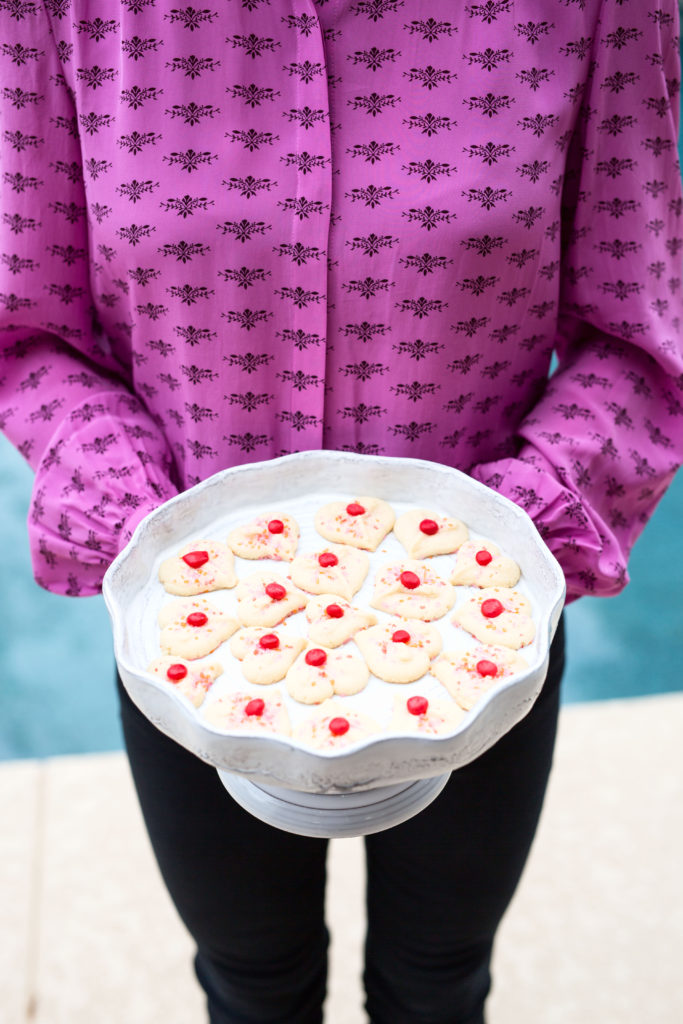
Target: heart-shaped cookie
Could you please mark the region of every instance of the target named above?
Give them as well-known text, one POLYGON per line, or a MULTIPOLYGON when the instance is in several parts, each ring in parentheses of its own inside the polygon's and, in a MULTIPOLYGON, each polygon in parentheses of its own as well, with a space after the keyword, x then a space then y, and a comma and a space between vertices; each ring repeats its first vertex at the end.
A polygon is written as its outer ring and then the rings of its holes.
POLYGON ((244 692, 236 692, 225 695, 206 705, 202 712, 202 716, 212 727, 229 732, 266 732, 289 736, 291 732, 290 720, 282 699, 278 694, 269 692, 265 698, 244 692))
POLYGON ((420 678, 429 671, 430 661, 439 654, 442 644, 441 634, 437 627, 413 618, 412 620, 396 620, 375 625, 356 634, 355 641, 374 676, 390 683, 410 683, 420 678))
POLYGON ((365 552, 346 546, 334 544, 329 545, 313 553, 302 554, 295 557, 291 566, 292 581, 303 590, 313 594, 338 594, 349 600, 360 590, 369 570, 369 558, 365 552))
POLYGON ((178 596, 191 596, 235 586, 237 582, 232 551, 226 545, 210 540, 195 540, 183 546, 176 555, 164 560, 159 568, 158 577, 167 592, 178 596))
POLYGON ((395 515, 389 503, 377 498, 364 496, 347 502, 335 501, 327 504, 316 512, 314 520, 315 528, 325 539, 374 552, 382 541, 391 530, 395 520, 395 515))
POLYGON ((217 663, 193 665, 172 656, 163 656, 152 661, 148 667, 147 671, 162 679, 176 691, 186 697, 196 707, 200 706, 213 682, 224 672, 221 664, 217 663))
POLYGON ((355 653, 347 648, 332 650, 319 647, 310 647, 301 654, 289 670, 285 678, 287 691, 292 698, 303 704, 318 704, 334 695, 346 696, 360 692, 366 685, 369 679, 369 671, 365 662, 355 653))
POLYGON ((459 706, 469 711, 484 694, 500 681, 523 671, 528 667, 527 662, 511 648, 483 644, 466 650, 446 651, 435 661, 431 668, 431 673, 442 683, 459 706))
POLYGON ((294 729, 293 738, 315 749, 335 749, 348 746, 380 731, 379 724, 369 717, 347 706, 345 702, 326 699, 305 719, 294 729))
POLYGON ((298 655, 306 645, 305 639, 281 627, 271 631, 262 627, 250 627, 241 630, 234 636, 230 644, 231 653, 242 662, 241 668, 246 679, 254 684, 267 685, 282 680, 298 655))
POLYGON ((370 603, 373 608, 406 618, 415 618, 427 622, 443 617, 452 607, 455 601, 455 589, 438 575, 429 563, 413 560, 406 560, 401 562, 385 564, 379 571, 376 577, 373 596, 370 603))
POLYGON ((262 571, 253 574, 240 581, 235 590, 235 595, 237 602, 237 613, 242 625, 270 627, 277 625, 289 616, 303 609, 307 604, 309 597, 284 578, 272 572, 262 571))
POLYGON ((490 540, 464 542, 457 552, 455 568, 449 581, 454 585, 461 585, 483 587, 512 587, 516 585, 521 575, 520 566, 509 557, 502 554, 499 547, 490 540))
POLYGON ((349 640, 359 631, 376 624, 377 619, 374 614, 351 605, 347 600, 336 594, 324 594, 310 599, 305 612, 306 618, 309 625, 308 631, 309 639, 312 644, 330 648, 337 648, 349 640))
POLYGON ((493 587, 483 589, 463 603, 456 611, 452 620, 453 624, 461 626, 483 643, 491 643, 511 648, 516 650, 532 642, 535 635, 535 628, 531 615, 531 605, 527 598, 518 591, 500 587, 493 587))
POLYGON ((271 559, 290 562, 294 557, 299 539, 299 528, 294 518, 286 514, 279 514, 275 516, 259 516, 250 522, 231 531, 227 539, 227 544, 237 556, 247 559, 271 559))
POLYGON ((410 558, 418 559, 456 552, 468 538, 469 534, 465 524, 456 519, 437 514, 426 509, 416 509, 405 513, 398 518, 394 526, 394 534, 403 546, 410 558))
POLYGON ((204 598, 196 597, 176 600, 162 606, 158 616, 158 623, 161 628, 160 645, 162 651, 175 657, 195 660, 213 652, 239 628, 239 622, 204 598))
POLYGON ((433 735, 449 734, 455 731, 463 720, 465 713, 462 708, 452 701, 437 700, 419 695, 414 695, 406 699, 399 696, 395 696, 393 715, 390 725, 392 731, 433 735))

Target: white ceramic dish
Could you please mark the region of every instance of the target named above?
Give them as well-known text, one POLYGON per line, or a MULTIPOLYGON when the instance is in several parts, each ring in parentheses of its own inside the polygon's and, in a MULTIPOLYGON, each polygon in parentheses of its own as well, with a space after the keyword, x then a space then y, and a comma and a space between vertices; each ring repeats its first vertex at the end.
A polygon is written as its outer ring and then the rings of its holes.
MULTIPOLYGON (((233 797, 260 818, 285 829, 309 835, 364 834, 391 826, 417 812, 438 794, 451 771, 476 759, 528 712, 546 677, 549 647, 563 606, 565 589, 563 573, 523 509, 454 469, 425 461, 322 451, 310 451, 222 471, 162 505, 139 524, 131 541, 109 568, 102 589, 112 621, 117 662, 123 683, 136 705, 160 730, 216 768, 233 797), (191 538, 225 539, 229 530, 260 514, 292 513, 301 525, 300 551, 313 550, 324 543, 313 527, 313 512, 327 501, 364 495, 375 495, 390 502, 398 514, 416 505, 454 516, 468 524, 472 538, 491 538, 523 568, 519 588, 531 599, 536 629, 536 641, 521 652, 529 664, 528 670, 493 687, 466 716, 455 733, 439 737, 379 734, 338 752, 319 753, 290 738, 221 732, 202 720, 201 713, 169 685, 144 670, 159 653, 156 615, 168 597, 156 578, 160 562, 191 538), (366 797, 348 796, 371 790, 366 797)), ((390 716, 394 687, 373 678, 363 693, 346 699, 384 724, 390 716)), ((253 690, 243 678, 227 644, 209 657, 222 659, 225 670, 206 697, 207 702, 232 689, 253 690)), ((444 697, 445 691, 432 676, 400 688, 407 698, 414 693, 444 697)), ((372 567, 405 554, 392 533, 372 557, 372 567)), ((473 638, 448 624, 449 616, 439 622, 446 647, 471 645, 473 638)), ((289 563, 236 561, 240 577, 266 566, 286 575, 289 563)), ((293 724, 309 711, 285 695, 293 724)), ((373 571, 353 603, 368 607, 373 571)), ((230 590, 208 595, 215 603, 235 607, 230 590)), ((464 587, 455 607, 473 590, 464 587)), ((448 555, 433 561, 445 567, 448 555)))

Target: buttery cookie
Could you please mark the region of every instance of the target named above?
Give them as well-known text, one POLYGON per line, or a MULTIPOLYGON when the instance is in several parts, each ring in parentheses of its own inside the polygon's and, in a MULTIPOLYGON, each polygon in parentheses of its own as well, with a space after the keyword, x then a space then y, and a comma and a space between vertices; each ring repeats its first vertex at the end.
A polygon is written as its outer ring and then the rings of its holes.
POLYGON ((333 750, 348 746, 380 731, 380 726, 371 718, 339 701, 326 699, 311 714, 294 729, 293 738, 318 750, 333 750))
POLYGON ((510 558, 502 554, 500 548, 491 540, 465 542, 457 552, 455 567, 449 581, 454 585, 462 585, 483 587, 514 587, 520 579, 521 573, 519 565, 510 558))
POLYGON ((493 587, 484 589, 464 602, 456 611, 452 620, 453 624, 461 626, 483 643, 491 643, 514 649, 518 649, 531 643, 535 635, 535 628, 531 615, 531 606, 526 597, 518 591, 500 587, 493 587))
POLYGON ((299 526, 293 517, 283 513, 273 517, 259 516, 250 522, 231 531, 226 542, 236 556, 246 559, 271 559, 290 562, 294 557, 299 539, 299 526))
POLYGON ((239 627, 239 622, 204 598, 196 597, 173 601, 163 606, 158 614, 158 623, 161 628, 160 645, 162 651, 175 657, 195 660, 211 653, 233 634, 239 627))
POLYGON ((359 631, 376 624, 377 618, 373 613, 356 607, 338 594, 326 594, 311 598, 306 607, 305 613, 308 624, 308 636, 312 644, 334 649, 345 643, 359 631))
POLYGON ((448 691, 452 698, 465 710, 470 710, 491 687, 502 680, 524 671, 528 666, 526 661, 512 649, 493 645, 480 645, 463 651, 444 651, 431 667, 431 672, 448 691))
POLYGON ((452 701, 437 700, 419 695, 415 695, 406 699, 396 696, 394 704, 393 716, 389 726, 390 730, 398 732, 410 732, 431 735, 440 735, 454 732, 463 720, 465 713, 463 709, 452 701))
POLYGON ((222 664, 216 663, 197 665, 189 664, 183 660, 166 655, 153 660, 148 666, 147 671, 162 679, 189 700, 196 707, 200 706, 212 684, 223 672, 222 664))
POLYGON ((291 726, 288 714, 281 697, 276 693, 269 692, 266 697, 257 696, 244 692, 236 692, 222 696, 202 710, 202 716, 208 724, 222 731, 259 733, 264 732, 287 736, 291 735, 291 726))
POLYGON ((394 534, 403 546, 410 558, 419 559, 456 552, 468 538, 469 534, 466 525, 459 520, 435 513, 425 509, 414 509, 398 517, 394 525, 394 534))
POLYGON ((365 552, 347 546, 336 544, 330 544, 315 552, 298 555, 294 559, 291 566, 292 581, 304 591, 314 594, 338 594, 349 600, 360 590, 369 570, 369 558, 365 552))
POLYGON ((373 608, 406 618, 414 618, 429 622, 442 617, 454 606, 456 591, 451 585, 440 577, 429 563, 413 560, 405 560, 400 562, 385 564, 379 571, 376 577, 373 596, 370 603, 373 608))
POLYGON ((276 626, 289 616, 303 609, 309 600, 308 596, 283 577, 272 572, 262 571, 253 574, 240 581, 235 590, 235 595, 237 602, 237 614, 242 625, 269 627, 276 626))
POLYGON ((374 552, 392 528, 395 520, 394 511, 388 503, 378 498, 364 496, 348 502, 336 501, 327 504, 316 512, 314 521, 316 530, 327 540, 344 544, 374 552))
POLYGON ((250 627, 240 630, 232 639, 230 645, 231 652, 241 663, 242 672, 248 681, 260 685, 268 685, 282 680, 298 655, 306 645, 305 639, 283 628, 278 628, 271 631, 262 627, 250 627))
POLYGON ((366 685, 369 679, 369 670, 364 660, 351 650, 345 649, 332 650, 319 647, 310 647, 300 655, 286 674, 285 681, 287 691, 292 698, 303 704, 318 704, 334 695, 347 696, 360 692, 366 685))
POLYGON ((157 577, 168 593, 180 596, 191 596, 236 586, 237 582, 232 551, 225 545, 213 540, 195 540, 183 546, 178 554, 162 561, 157 577))
POLYGON ((431 659, 439 654, 442 644, 440 631, 435 626, 413 619, 379 624, 361 631, 355 637, 355 642, 363 655, 372 674, 389 683, 409 683, 421 678, 429 671, 431 659))

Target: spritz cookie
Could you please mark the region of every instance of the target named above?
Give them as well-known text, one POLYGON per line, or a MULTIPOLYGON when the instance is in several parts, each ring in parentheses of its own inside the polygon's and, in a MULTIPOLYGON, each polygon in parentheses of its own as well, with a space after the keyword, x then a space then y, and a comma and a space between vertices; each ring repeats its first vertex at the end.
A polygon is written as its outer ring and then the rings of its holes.
POLYGON ((339 701, 327 699, 314 710, 311 715, 301 722, 294 730, 293 737, 305 744, 319 750, 334 750, 348 746, 380 731, 378 723, 368 716, 339 701))
POLYGON ((358 693, 366 686, 369 679, 369 670, 364 660, 355 652, 345 647, 333 650, 320 647, 310 647, 300 655, 287 673, 285 680, 287 691, 292 698, 303 704, 317 704, 334 695, 346 696, 358 693))
POLYGON ((430 735, 440 735, 454 732, 460 724, 465 714, 462 708, 452 701, 439 700, 418 695, 412 696, 406 699, 397 695, 395 698, 393 714, 389 729, 396 732, 409 732, 430 735))
POLYGON ((225 544, 211 540, 196 540, 183 546, 178 554, 163 561, 159 569, 158 578, 168 593, 180 596, 191 596, 226 588, 233 588, 237 583, 237 576, 234 569, 234 560, 232 552, 225 544))
POLYGON ((528 666, 526 661, 515 651, 509 648, 483 644, 466 650, 454 651, 444 651, 431 667, 431 672, 448 691, 452 698, 465 710, 470 710, 491 687, 501 681, 525 670, 528 666))
POLYGON ((230 642, 231 653, 240 661, 243 674, 248 681, 260 685, 268 685, 282 680, 298 655, 306 645, 305 639, 284 628, 278 628, 271 631, 262 627, 248 627, 237 632, 230 642))
POLYGON ((452 620, 453 624, 461 626, 483 643, 491 643, 511 648, 516 650, 531 643, 535 635, 535 628, 531 615, 531 607, 527 598, 518 591, 500 587, 493 587, 484 589, 464 602, 456 611, 452 620))
POLYGON ((337 544, 330 544, 314 553, 301 554, 295 557, 291 566, 292 581, 304 591, 314 594, 338 594, 350 600, 361 588, 369 570, 370 561, 367 554, 354 548, 337 544))
POLYGON ((394 621, 373 626, 356 634, 355 641, 374 676, 390 683, 407 683, 415 681, 425 675, 429 670, 431 660, 439 654, 442 646, 441 634, 437 627, 415 619, 394 621))
POLYGON ((291 734, 290 720, 282 699, 278 694, 268 691, 267 696, 263 697, 243 692, 235 692, 222 696, 206 706, 201 713, 206 722, 215 728, 229 732, 270 733, 287 736, 291 734))
POLYGON ((153 660, 148 666, 147 671, 162 679, 189 700, 196 707, 200 706, 213 682, 224 672, 221 663, 200 664, 190 664, 177 658, 166 655, 153 660))
POLYGON ((195 660, 213 652, 239 628, 239 622, 204 598, 196 597, 173 601, 163 606, 158 614, 158 623, 161 628, 160 641, 161 650, 166 654, 190 660, 195 660))
POLYGON ((345 643, 359 631, 376 624, 377 618, 373 613, 354 606, 344 598, 337 594, 326 594, 311 598, 306 607, 305 614, 308 625, 308 634, 310 643, 333 649, 345 643))
POLYGON ((335 501, 327 504, 316 512, 314 522, 318 533, 329 541, 346 544, 369 551, 374 551, 391 530, 395 520, 395 515, 390 505, 381 499, 365 496, 349 501, 335 501))
POLYGON ((505 587, 514 587, 519 580, 521 573, 519 565, 507 556, 502 554, 500 548, 490 540, 468 541, 457 551, 455 568, 449 581, 455 585, 477 586, 481 588, 494 586, 505 587))
POLYGON ((270 627, 277 625, 293 614, 303 609, 307 604, 309 597, 280 575, 265 570, 253 574, 240 581, 235 590, 235 595, 237 602, 237 614, 242 625, 270 627))
POLYGON ((385 564, 379 571, 375 580, 374 592, 370 603, 373 608, 406 618, 416 618, 427 622, 443 617, 455 604, 456 589, 440 577, 429 563, 415 560, 405 560, 401 562, 385 564))
POLYGON ((437 514, 426 509, 414 509, 398 517, 394 526, 394 534, 403 546, 410 558, 421 559, 433 556, 454 553, 468 538, 469 534, 466 526, 460 520, 437 514))
POLYGON ((290 562, 295 556, 299 538, 299 527, 292 516, 283 513, 273 517, 259 516, 250 522, 231 531, 227 539, 227 544, 237 556, 246 559, 271 559, 290 562))

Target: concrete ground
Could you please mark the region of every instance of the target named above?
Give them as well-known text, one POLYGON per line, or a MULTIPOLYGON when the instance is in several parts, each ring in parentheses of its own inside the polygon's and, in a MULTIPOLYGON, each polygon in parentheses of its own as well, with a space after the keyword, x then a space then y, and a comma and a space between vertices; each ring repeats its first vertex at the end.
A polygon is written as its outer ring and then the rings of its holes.
MULTIPOLYGON (((489 1024, 679 1024, 683 1019, 683 986, 680 979, 683 944, 683 698, 682 694, 565 706, 562 710, 556 760, 540 829, 521 885, 501 929, 495 957, 495 982, 489 1008, 489 1024)), ((191 970, 191 943, 162 886, 143 828, 124 756, 118 753, 0 763, 0 1024, 206 1024, 203 1001, 191 970)), ((360 979, 363 921, 363 840, 334 840, 330 856, 329 917, 333 942, 326 1024, 365 1024, 360 979)))

